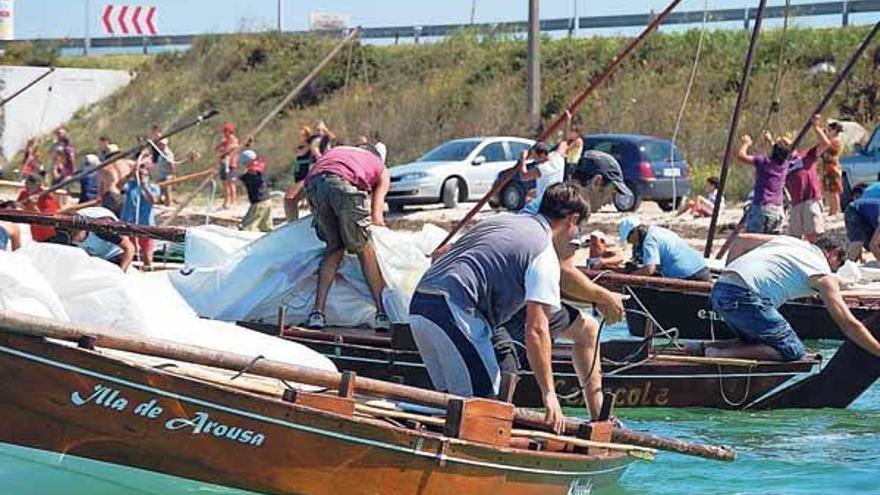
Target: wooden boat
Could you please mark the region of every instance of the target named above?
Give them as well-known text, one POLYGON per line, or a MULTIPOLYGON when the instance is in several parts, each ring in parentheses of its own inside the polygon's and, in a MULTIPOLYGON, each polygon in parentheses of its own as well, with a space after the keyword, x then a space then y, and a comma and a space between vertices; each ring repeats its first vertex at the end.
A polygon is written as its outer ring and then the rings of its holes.
MULTIPOLYGON (((604 385, 606 391, 615 394, 614 407, 698 407, 728 409, 743 409, 795 377, 802 377, 817 371, 820 360, 812 357, 801 361, 787 363, 690 357, 668 351, 656 352, 646 343, 639 341, 610 341, 602 344, 604 385)), ((260 323, 242 321, 241 325, 267 333, 274 333, 303 344, 326 355, 341 369, 354 371, 361 375, 430 389, 431 383, 407 326, 395 325, 391 332, 380 333, 365 329, 328 328, 320 332, 294 327, 281 327, 260 323)), ((557 393, 564 406, 583 408, 585 404, 571 360, 571 346, 556 345, 553 354, 553 368, 555 373, 557 393)), ((522 372, 514 388, 502 392, 502 396, 510 396, 515 404, 525 407, 542 407, 541 393, 531 372, 522 372)))
POLYGON ((609 422, 584 423, 568 420, 565 432, 581 432, 577 435, 553 435, 532 428, 543 423, 543 414, 515 409, 512 404, 482 399, 466 399, 345 374, 333 373, 159 341, 149 341, 2 312, 0 316, 0 374, 3 384, 0 396, 0 462, 8 472, 30 468, 28 493, 59 493, 48 485, 63 473, 77 483, 63 487, 62 493, 98 493, 110 486, 118 492, 141 487, 126 484, 143 483, 150 487, 233 488, 250 492, 327 494, 348 493, 450 493, 450 487, 464 493, 545 494, 583 493, 614 483, 635 459, 653 456, 654 449, 621 443, 623 438, 730 460, 734 453, 722 448, 687 444, 614 428, 609 422), (440 417, 412 413, 364 402, 371 395, 441 407, 440 417), (288 381, 326 387, 324 392, 305 392, 288 381))
MULTIPOLYGON (((619 291, 632 296, 626 303, 628 327, 632 335, 642 337, 658 330, 675 328, 677 336, 682 339, 733 339, 735 335, 712 309, 709 299, 712 283, 681 280, 661 277, 645 277, 607 271, 583 270, 597 283, 611 290, 619 291), (646 308, 651 318, 646 316, 646 308)), ((843 336, 819 297, 788 302, 779 309, 802 339, 830 339, 841 340, 843 336)), ((880 297, 866 297, 853 294, 844 296, 855 317, 864 322, 880 308, 880 297)))

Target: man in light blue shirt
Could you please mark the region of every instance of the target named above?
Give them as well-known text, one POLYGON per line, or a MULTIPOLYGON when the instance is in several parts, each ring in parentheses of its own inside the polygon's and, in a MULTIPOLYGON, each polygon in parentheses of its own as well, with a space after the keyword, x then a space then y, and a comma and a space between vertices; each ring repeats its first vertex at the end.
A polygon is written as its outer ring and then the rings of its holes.
POLYGON ((633 245, 633 253, 634 261, 638 266, 632 274, 650 276, 658 273, 664 277, 689 280, 710 281, 711 275, 704 258, 675 233, 662 227, 650 225, 643 225, 637 217, 627 217, 622 220, 619 230, 621 243, 628 242, 633 245))

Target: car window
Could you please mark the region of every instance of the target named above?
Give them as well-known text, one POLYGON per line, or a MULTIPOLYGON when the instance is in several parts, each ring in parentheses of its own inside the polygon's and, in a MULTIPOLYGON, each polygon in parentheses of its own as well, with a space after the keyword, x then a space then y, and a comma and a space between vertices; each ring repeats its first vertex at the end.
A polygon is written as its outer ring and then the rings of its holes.
POLYGON ((589 150, 595 150, 604 152, 612 156, 620 163, 624 163, 624 146, 622 143, 614 141, 597 141, 585 144, 585 148, 589 150))
POLYGON ((440 161, 461 161, 466 159, 477 146, 481 142, 474 140, 463 140, 459 141, 451 141, 443 144, 426 153, 420 160, 425 162, 440 161))
POLYGON ((517 141, 508 142, 510 154, 509 159, 512 160, 518 160, 520 155, 522 152, 530 149, 532 145, 531 144, 517 141))
POLYGON ((674 149, 671 142, 663 140, 649 140, 640 142, 639 148, 643 156, 643 159, 650 162, 668 161, 671 157, 676 161, 681 161, 682 159, 678 149, 674 149))
POLYGON ((498 162, 507 160, 504 147, 502 142, 496 142, 488 145, 481 150, 480 156, 484 156, 487 162, 498 162))

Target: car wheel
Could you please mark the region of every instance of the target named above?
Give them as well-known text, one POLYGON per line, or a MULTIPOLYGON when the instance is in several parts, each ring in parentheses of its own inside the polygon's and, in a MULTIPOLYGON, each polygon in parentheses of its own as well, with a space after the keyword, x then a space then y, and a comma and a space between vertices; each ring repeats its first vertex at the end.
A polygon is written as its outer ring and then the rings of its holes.
POLYGON ((633 185, 627 184, 632 194, 628 195, 623 194, 618 191, 615 192, 613 198, 613 203, 618 212, 623 212, 623 213, 636 211, 640 205, 641 199, 633 185))
POLYGON ((452 178, 454 179, 448 179, 444 184, 442 189, 441 198, 443 204, 445 208, 453 208, 457 207, 459 199, 459 191, 460 187, 458 179, 452 178))
POLYGON ((518 184, 508 184, 501 194, 501 202, 504 207, 505 208, 512 211, 518 211, 524 207, 525 199, 525 193, 518 184))
POLYGON ((664 200, 658 200, 657 203, 661 210, 665 212, 670 212, 676 210, 681 206, 682 202, 682 198, 678 197, 673 201, 672 199, 664 200))

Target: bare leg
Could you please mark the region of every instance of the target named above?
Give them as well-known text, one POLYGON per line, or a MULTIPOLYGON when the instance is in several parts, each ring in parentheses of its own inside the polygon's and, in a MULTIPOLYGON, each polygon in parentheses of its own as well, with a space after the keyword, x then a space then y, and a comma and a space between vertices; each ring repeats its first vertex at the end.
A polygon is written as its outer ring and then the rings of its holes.
POLYGON ((173 204, 173 186, 167 186, 166 189, 166 206, 172 206, 173 204))
POLYGON ((386 285, 380 270, 374 248, 371 242, 367 242, 358 257, 368 285, 378 312, 384 312, 384 308, 382 300, 382 292, 386 285))
POLYGON ((326 305, 326 301, 329 290, 334 280, 339 266, 345 253, 344 249, 339 249, 335 251, 325 253, 320 266, 314 309, 324 312, 326 305))
POLYGON ((562 337, 571 338, 574 342, 572 353, 572 361, 582 388, 586 404, 592 419, 599 418, 603 401, 601 367, 601 355, 597 348, 596 350, 599 326, 597 320, 580 316, 563 332, 562 337), (593 364, 594 356, 597 362, 593 364))
POLYGON ((773 361, 782 361, 783 359, 779 352, 768 345, 762 344, 749 344, 739 343, 739 345, 730 345, 722 347, 715 346, 706 348, 706 357, 730 358, 751 359, 773 361))
POLYGON ((828 194, 829 198, 829 215, 836 215, 841 212, 841 208, 840 195, 836 193, 832 192, 828 194))
POLYGON ((233 206, 236 204, 237 198, 237 192, 236 183, 234 179, 230 179, 228 182, 228 186, 230 191, 230 205, 233 206))

